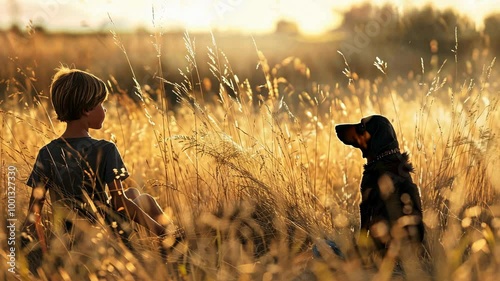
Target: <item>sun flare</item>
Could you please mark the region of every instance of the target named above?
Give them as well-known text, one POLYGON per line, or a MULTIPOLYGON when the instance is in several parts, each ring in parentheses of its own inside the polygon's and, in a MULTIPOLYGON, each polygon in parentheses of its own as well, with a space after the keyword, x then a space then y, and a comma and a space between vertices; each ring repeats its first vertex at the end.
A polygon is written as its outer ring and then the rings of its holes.
MULTIPOLYGON (((64 0, 51 1, 31 0, 20 0, 16 1, 0 0, 0 4, 5 9, 0 9, 0 28, 7 27, 15 23, 19 26, 25 26, 30 23, 41 26, 51 30, 60 30, 80 32, 90 32, 99 29, 107 29, 111 23, 121 29, 135 29, 139 26, 144 27, 161 27, 167 30, 178 29, 186 29, 196 31, 220 30, 259 33, 275 31, 277 21, 284 20, 297 23, 300 32, 307 34, 318 34, 333 29, 338 26, 342 19, 340 14, 352 5, 367 2, 363 0, 356 0, 345 2, 325 0, 314 0, 310 1, 298 0, 173 0, 166 1, 162 0, 127 1, 109 0, 105 1, 91 0, 70 1, 64 0)), ((373 0, 369 2, 375 5, 382 5, 389 2, 401 11, 413 7, 420 7, 431 4, 440 9, 452 8, 476 22, 477 26, 481 28, 483 17, 498 10, 497 0, 444 0, 440 2, 407 0, 373 0)))

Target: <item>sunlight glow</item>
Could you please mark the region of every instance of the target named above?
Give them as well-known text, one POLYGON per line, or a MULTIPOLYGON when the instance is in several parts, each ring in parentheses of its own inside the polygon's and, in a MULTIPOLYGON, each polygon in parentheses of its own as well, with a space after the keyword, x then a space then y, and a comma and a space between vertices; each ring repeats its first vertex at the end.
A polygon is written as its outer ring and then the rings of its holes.
MULTIPOLYGON (((110 29, 112 19, 114 27, 125 30, 134 29, 140 26, 148 28, 159 27, 169 30, 186 28, 195 31, 205 31, 212 30, 250 32, 254 33, 273 32, 279 20, 285 20, 297 23, 300 31, 307 34, 318 34, 335 28, 341 21, 340 14, 354 4, 365 2, 365 0, 355 0, 342 2, 327 0, 232 0, 145 0, 141 1, 97 0, 81 0, 77 1, 63 0, 0 0, 0 7, 7 7, 0 10, 0 28, 8 26, 13 22, 17 22, 19 26, 24 27, 32 21, 34 25, 41 25, 53 30, 68 30, 78 32, 87 32, 110 29)), ((430 3, 437 8, 454 8, 473 19, 480 28, 484 16, 499 10, 498 0, 451 0, 435 1, 397 0, 373 0, 369 1, 377 6, 388 2, 403 10, 414 6, 421 7, 430 3)))

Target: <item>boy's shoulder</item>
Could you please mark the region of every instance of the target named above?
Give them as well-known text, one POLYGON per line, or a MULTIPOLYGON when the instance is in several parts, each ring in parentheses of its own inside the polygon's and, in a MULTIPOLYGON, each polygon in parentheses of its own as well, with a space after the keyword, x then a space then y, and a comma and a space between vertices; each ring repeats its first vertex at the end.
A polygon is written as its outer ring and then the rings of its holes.
POLYGON ((113 142, 102 139, 96 139, 87 137, 85 138, 67 138, 69 139, 58 138, 53 140, 41 148, 39 152, 45 151, 49 152, 50 151, 58 150, 62 148, 66 148, 70 147, 77 150, 86 149, 92 147, 92 148, 107 149, 112 149, 116 147, 116 146, 113 142))

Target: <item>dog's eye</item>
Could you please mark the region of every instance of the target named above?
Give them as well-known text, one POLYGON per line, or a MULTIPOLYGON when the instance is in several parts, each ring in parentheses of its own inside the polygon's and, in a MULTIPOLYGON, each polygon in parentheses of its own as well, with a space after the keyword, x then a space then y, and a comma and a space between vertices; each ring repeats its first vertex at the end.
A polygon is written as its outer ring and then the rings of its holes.
POLYGON ((361 135, 362 134, 365 132, 366 128, 364 123, 358 123, 360 124, 356 125, 356 133, 361 135))

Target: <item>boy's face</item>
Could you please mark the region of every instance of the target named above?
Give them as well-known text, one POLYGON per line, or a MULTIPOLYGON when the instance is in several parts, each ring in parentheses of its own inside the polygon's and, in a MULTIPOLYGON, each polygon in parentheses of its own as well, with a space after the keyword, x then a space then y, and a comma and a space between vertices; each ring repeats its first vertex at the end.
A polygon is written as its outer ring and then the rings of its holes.
POLYGON ((106 115, 106 108, 104 107, 102 102, 90 111, 88 113, 89 128, 94 129, 101 129, 106 115))

